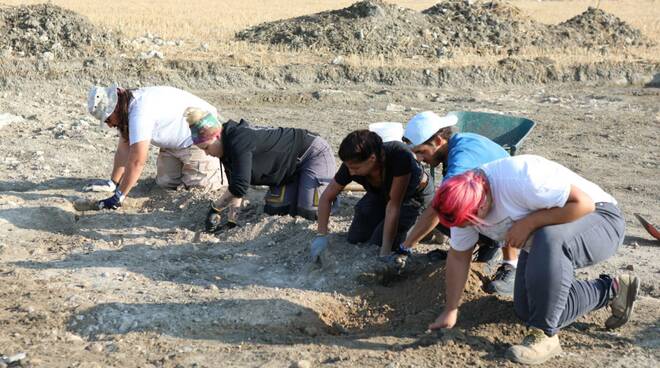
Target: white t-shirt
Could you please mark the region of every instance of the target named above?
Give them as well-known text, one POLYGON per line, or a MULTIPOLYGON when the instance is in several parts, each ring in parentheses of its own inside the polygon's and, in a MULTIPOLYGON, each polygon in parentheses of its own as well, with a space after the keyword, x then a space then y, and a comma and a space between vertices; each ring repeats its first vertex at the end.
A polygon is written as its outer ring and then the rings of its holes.
POLYGON ((184 111, 189 107, 196 107, 217 115, 217 109, 205 101, 184 90, 166 86, 157 86, 141 88, 133 91, 133 99, 129 106, 129 144, 150 140, 155 146, 163 148, 185 148, 192 145, 191 133, 187 122, 184 117, 184 111))
POLYGON ((496 241, 503 241, 506 233, 514 221, 519 220, 538 210, 565 206, 570 192, 570 186, 574 185, 591 197, 595 203, 604 202, 616 204, 616 200, 597 185, 581 177, 567 168, 557 163, 536 155, 520 155, 491 162, 480 167, 486 175, 488 179, 492 196, 492 203, 491 210, 483 220, 489 225, 478 225, 461 228, 452 226, 450 243, 453 248, 460 251, 471 249, 476 243, 480 233, 496 241))

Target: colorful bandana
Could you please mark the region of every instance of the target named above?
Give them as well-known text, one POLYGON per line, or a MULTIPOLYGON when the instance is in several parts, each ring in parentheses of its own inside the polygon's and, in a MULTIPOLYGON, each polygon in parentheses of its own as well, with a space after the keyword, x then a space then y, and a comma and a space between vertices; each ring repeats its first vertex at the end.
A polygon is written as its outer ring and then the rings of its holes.
POLYGON ((209 113, 199 120, 193 123, 189 124, 190 127, 192 140, 194 144, 202 143, 213 139, 220 136, 221 128, 220 122, 218 120, 214 115, 209 113))

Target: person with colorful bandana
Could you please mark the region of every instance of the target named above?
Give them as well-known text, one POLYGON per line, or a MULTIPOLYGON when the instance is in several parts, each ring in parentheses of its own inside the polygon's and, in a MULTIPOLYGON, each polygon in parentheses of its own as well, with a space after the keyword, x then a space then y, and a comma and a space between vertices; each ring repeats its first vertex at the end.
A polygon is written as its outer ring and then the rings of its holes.
POLYGON ((228 208, 230 221, 235 221, 238 210, 251 185, 263 185, 270 186, 265 198, 264 212, 271 215, 286 215, 299 216, 312 220, 316 220, 319 198, 331 180, 335 167, 334 153, 328 143, 322 138, 304 129, 290 128, 275 128, 257 127, 242 118, 239 122, 231 120, 222 123, 213 115, 194 109, 187 111, 188 120, 194 144, 209 155, 218 158, 224 168, 228 179, 228 189, 210 209, 207 220, 207 231, 212 232, 216 230, 217 223, 214 219, 223 209, 228 208))

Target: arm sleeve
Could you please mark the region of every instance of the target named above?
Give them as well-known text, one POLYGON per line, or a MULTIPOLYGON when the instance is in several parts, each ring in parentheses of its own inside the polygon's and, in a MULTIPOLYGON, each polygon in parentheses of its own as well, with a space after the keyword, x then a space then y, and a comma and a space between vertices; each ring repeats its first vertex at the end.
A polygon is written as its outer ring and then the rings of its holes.
POLYGON ((447 164, 447 168, 442 180, 444 181, 454 176, 458 175, 467 171, 473 169, 478 166, 478 161, 474 160, 467 156, 471 154, 458 149, 456 152, 452 152, 453 160, 449 160, 447 164))
POLYGON ((246 151, 234 156, 235 158, 231 164, 231 174, 229 181, 228 190, 235 196, 241 198, 246 195, 250 185, 252 169, 252 151, 246 151))
POLYGON ((337 172, 334 177, 334 179, 339 185, 344 186, 348 185, 352 180, 352 177, 349 172, 347 167, 343 164, 342 164, 337 172))
POLYGON ((146 109, 139 106, 137 106, 130 110, 129 117, 129 144, 131 145, 143 141, 150 141, 153 135, 153 131, 155 127, 155 120, 148 115, 150 115, 146 109))
POLYGON ((458 251, 465 251, 471 249, 477 242, 479 238, 479 233, 474 227, 470 226, 471 227, 458 228, 460 227, 450 227, 450 246, 454 249, 458 251))
POLYGON ((548 172, 533 172, 534 170, 530 170, 530 174, 527 180, 522 183, 523 187, 518 189, 519 193, 523 193, 525 207, 531 210, 537 210, 558 207, 563 207, 567 202, 571 186, 570 182, 560 175, 556 175, 548 172))

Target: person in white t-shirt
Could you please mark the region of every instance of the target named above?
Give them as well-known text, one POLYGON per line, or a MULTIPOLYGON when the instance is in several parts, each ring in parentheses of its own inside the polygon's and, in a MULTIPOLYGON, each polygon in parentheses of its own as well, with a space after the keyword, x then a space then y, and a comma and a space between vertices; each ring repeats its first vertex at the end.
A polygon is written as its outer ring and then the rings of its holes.
POLYGON ((603 275, 594 280, 576 280, 574 270, 603 261, 613 255, 624 240, 625 223, 615 199, 595 184, 583 178, 561 165, 538 156, 522 155, 494 161, 448 179, 436 192, 432 205, 441 223, 450 228, 451 236, 446 268, 446 303, 443 311, 429 329, 452 328, 456 323, 460 298, 467 279, 473 248, 481 233, 503 245, 522 249, 517 266, 514 290, 514 305, 516 313, 529 327, 528 334, 520 345, 513 345, 506 353, 511 360, 526 364, 539 364, 558 354, 561 350, 557 333, 579 317, 607 305, 611 306, 612 314, 605 323, 607 328, 617 328, 630 319, 640 279, 632 275, 611 276, 603 275))
POLYGON ((148 157, 149 145, 152 144, 160 148, 157 163, 156 183, 160 186, 169 189, 197 187, 203 187, 212 190, 219 189, 222 184, 222 174, 219 169, 219 162, 207 156, 203 151, 192 144, 191 133, 184 116, 185 108, 196 107, 217 115, 217 109, 205 101, 188 92, 172 87, 162 86, 141 88, 133 90, 120 88, 115 85, 108 87, 93 86, 88 93, 88 111, 102 123, 119 130, 119 139, 110 180, 96 180, 82 189, 89 191, 105 191, 114 192, 113 196, 98 202, 98 209, 117 209, 139 178, 148 157))

